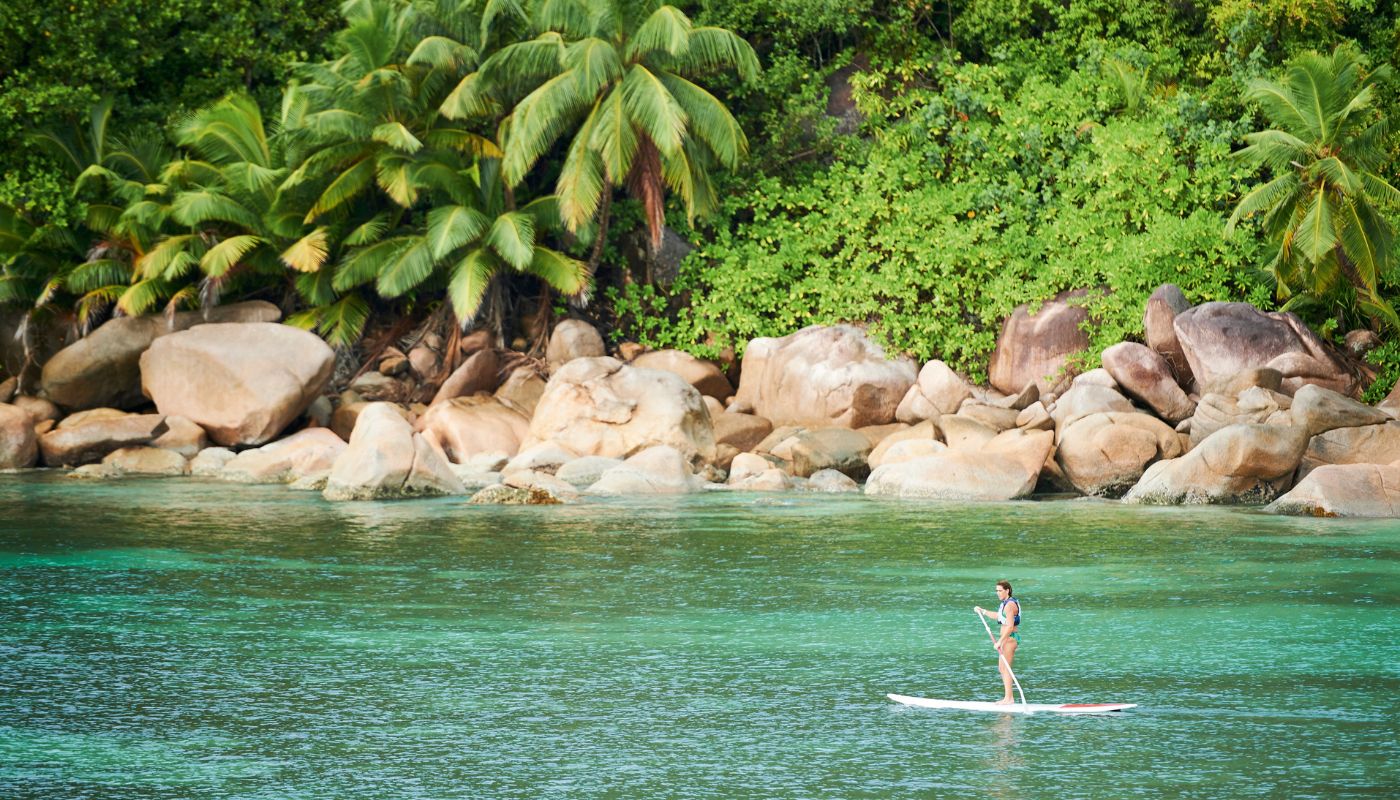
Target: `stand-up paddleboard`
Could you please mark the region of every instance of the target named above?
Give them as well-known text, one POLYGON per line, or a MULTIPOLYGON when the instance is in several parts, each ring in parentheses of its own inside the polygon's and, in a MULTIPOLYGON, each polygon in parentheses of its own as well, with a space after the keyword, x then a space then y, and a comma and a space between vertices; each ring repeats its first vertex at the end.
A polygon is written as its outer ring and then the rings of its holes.
POLYGON ((1053 704, 1000 703, 972 701, 961 701, 921 698, 892 694, 887 694, 890 700, 906 705, 929 708, 946 708, 970 711, 1029 714, 1044 712, 1067 714, 1091 714, 1117 712, 1136 707, 1136 704, 1092 703, 1053 704))

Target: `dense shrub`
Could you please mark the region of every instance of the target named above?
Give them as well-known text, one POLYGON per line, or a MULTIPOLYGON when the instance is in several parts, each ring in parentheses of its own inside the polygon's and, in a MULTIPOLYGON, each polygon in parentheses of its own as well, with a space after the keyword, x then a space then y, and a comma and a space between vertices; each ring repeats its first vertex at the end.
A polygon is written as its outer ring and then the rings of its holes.
POLYGON ((980 378, 1003 317, 1019 303, 1039 301, 1063 289, 1099 286, 1111 291, 1090 301, 1095 349, 1141 334, 1142 302, 1162 282, 1176 282, 1193 301, 1244 299, 1268 305, 1268 288, 1252 268, 1259 263, 1259 243, 1247 233, 1226 240, 1220 230, 1243 177, 1228 155, 1241 124, 1213 121, 1201 101, 1185 93, 1160 93, 1134 113, 1125 112, 1117 88, 1096 69, 1075 70, 1059 85, 1033 77, 1018 85, 998 66, 943 64, 939 91, 923 91, 898 117, 874 131, 878 141, 864 158, 840 162, 806 181, 762 180, 726 202, 727 219, 705 235, 669 294, 637 286, 615 297, 628 332, 653 345, 682 347, 710 355, 729 345, 741 351, 748 337, 786 334, 808 323, 865 322, 891 347, 926 359, 938 357, 980 378))

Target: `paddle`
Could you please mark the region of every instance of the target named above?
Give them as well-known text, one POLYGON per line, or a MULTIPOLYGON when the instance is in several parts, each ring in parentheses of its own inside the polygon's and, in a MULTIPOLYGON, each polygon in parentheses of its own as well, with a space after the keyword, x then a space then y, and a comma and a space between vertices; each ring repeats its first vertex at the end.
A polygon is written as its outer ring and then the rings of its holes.
POLYGON ((1013 682, 1021 696, 1021 703, 1023 706, 1027 705, 1024 693, 1014 673, 1011 669, 1010 663, 1006 661, 1005 657, 997 645, 995 636, 992 634, 984 616, 978 608, 975 608, 975 612, 982 623, 988 635, 995 650, 997 651, 1000 662, 1004 665, 1011 677, 1013 682))

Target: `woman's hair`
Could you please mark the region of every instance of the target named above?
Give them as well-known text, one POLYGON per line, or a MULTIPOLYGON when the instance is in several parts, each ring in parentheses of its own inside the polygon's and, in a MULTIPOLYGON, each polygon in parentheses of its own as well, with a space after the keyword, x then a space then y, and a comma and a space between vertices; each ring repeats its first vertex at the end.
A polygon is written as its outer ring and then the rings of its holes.
POLYGON ((1005 580, 1001 580, 996 583, 997 586, 1005 588, 1009 596, 1013 594, 1011 583, 1005 580))

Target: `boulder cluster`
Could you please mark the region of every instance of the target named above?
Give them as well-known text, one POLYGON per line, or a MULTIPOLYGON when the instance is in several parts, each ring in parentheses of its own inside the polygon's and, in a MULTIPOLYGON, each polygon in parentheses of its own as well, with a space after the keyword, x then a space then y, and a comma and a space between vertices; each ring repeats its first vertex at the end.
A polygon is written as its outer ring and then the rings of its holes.
POLYGON ((611 357, 595 328, 571 319, 555 327, 543 361, 496 349, 487 337, 468 338, 459 367, 446 370, 443 342, 428 334, 401 351, 389 347, 339 394, 332 389, 337 356, 319 337, 279 323, 277 308, 259 301, 170 318, 113 320, 46 361, 34 393, 17 394, 15 379, 0 383, 0 469, 65 466, 76 477, 190 475, 230 481, 289 484, 335 501, 461 495, 478 504, 572 503, 584 496, 676 494, 708 490, 858 492, 873 496, 967 501, 1020 499, 1034 495, 1085 495, 1146 504, 1262 504, 1281 514, 1400 516, 1400 392, 1373 407, 1355 400, 1371 377, 1359 361, 1329 345, 1291 314, 1262 312, 1245 303, 1190 304, 1169 284, 1152 295, 1144 312, 1145 343, 1123 342, 1102 351, 1100 368, 1078 374, 1075 360, 1088 346, 1080 291, 1015 311, 1002 327, 985 386, 974 385, 945 364, 891 357, 856 325, 813 326, 781 338, 756 338, 728 369, 677 351, 623 346, 611 357))

